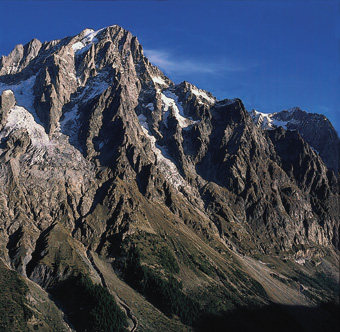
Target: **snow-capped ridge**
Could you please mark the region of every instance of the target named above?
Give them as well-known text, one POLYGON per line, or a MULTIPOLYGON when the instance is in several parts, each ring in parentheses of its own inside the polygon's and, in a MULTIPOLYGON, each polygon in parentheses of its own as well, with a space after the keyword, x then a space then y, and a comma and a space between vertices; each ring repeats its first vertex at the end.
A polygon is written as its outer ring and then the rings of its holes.
POLYGON ((198 100, 201 104, 202 102, 202 98, 205 102, 206 101, 211 104, 215 104, 216 100, 217 99, 213 97, 208 95, 208 93, 204 90, 198 88, 193 85, 190 85, 191 91, 197 98, 198 96, 198 100))
POLYGON ((91 29, 87 28, 82 31, 78 36, 82 37, 81 38, 80 40, 72 45, 72 48, 76 55, 79 55, 85 52, 90 48, 92 44, 96 44, 98 42, 98 38, 97 37, 102 31, 107 29, 116 27, 118 25, 113 25, 111 26, 105 27, 98 30, 91 29))
POLYGON ((260 112, 254 109, 250 112, 250 114, 255 124, 263 129, 268 129, 266 130, 274 129, 280 127, 281 127, 287 130, 287 121, 283 121, 275 118, 275 116, 279 113, 266 113, 260 112))
POLYGON ((253 122, 258 126, 262 128, 267 130, 271 130, 280 127, 280 126, 287 130, 297 130, 297 126, 303 121, 301 116, 307 116, 308 114, 312 117, 318 117, 321 115, 314 113, 308 113, 302 110, 298 107, 293 107, 288 109, 273 113, 266 113, 260 112, 254 109, 251 111, 249 113, 252 118, 253 122))
POLYGON ((72 45, 72 48, 74 52, 78 55, 82 53, 83 53, 90 48, 92 44, 97 42, 99 40, 96 38, 97 34, 103 29, 96 31, 92 29, 86 29, 82 31, 81 35, 84 34, 84 37, 79 41, 72 45))

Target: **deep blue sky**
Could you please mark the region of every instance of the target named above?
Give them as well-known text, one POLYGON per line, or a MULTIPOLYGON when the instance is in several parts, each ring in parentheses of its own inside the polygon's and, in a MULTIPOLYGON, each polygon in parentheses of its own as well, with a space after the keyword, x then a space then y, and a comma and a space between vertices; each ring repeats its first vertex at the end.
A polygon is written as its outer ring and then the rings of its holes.
POLYGON ((86 27, 96 29, 115 24, 119 24, 136 35, 143 46, 146 54, 154 64, 159 66, 176 83, 186 80, 203 89, 210 90, 218 99, 240 97, 248 110, 255 109, 265 112, 274 112, 294 106, 298 106, 307 111, 326 114, 340 133, 339 48, 340 27, 339 23, 340 0, 307 1, 252 1, 130 1, 0 1, 0 55, 7 54, 19 43, 25 43, 35 37, 42 41, 55 39, 77 34, 86 27))

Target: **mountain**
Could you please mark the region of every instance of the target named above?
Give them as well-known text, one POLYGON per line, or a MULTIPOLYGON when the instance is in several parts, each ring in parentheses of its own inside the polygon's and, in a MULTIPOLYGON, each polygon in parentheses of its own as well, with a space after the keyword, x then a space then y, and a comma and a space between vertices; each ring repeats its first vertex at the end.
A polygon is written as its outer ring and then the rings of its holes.
POLYGON ((308 113, 295 106, 294 108, 271 114, 262 113, 255 110, 251 110, 250 114, 255 124, 261 128, 269 130, 277 128, 281 126, 286 130, 297 131, 308 144, 319 154, 326 166, 338 176, 339 176, 340 164, 340 141, 337 133, 330 121, 323 115, 312 113, 308 113))
POLYGON ((23 283, 21 294, 14 293, 11 284, 4 282, 1 286, 13 299, 13 310, 7 314, 4 305, 0 308, 1 329, 15 331, 125 331, 223 331, 228 327, 234 330, 321 331, 324 327, 338 328, 335 311, 339 303, 339 274, 338 263, 340 222, 339 169, 339 139, 325 116, 310 115, 297 109, 265 116, 267 127, 256 112, 248 113, 240 99, 217 100, 212 94, 186 82, 175 84, 147 60, 136 37, 118 25, 95 31, 88 28, 75 36, 43 43, 34 39, 25 46, 19 45, 0 61, 0 230, 1 274, 11 274, 14 283, 23 283))

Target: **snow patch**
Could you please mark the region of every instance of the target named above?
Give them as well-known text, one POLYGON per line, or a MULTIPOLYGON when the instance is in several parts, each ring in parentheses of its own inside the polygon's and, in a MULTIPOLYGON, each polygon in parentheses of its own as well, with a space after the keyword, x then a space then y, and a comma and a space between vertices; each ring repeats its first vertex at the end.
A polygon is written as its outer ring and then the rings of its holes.
POLYGON ((32 141, 32 145, 37 146, 43 146, 48 145, 50 141, 48 136, 45 131, 44 127, 37 123, 31 113, 24 108, 19 106, 15 106, 9 111, 8 115, 7 122, 3 131, 3 136, 1 137, 7 136, 10 132, 15 131, 22 128, 26 129, 32 141))
POLYGON ((36 115, 34 107, 34 99, 33 88, 35 83, 36 77, 37 76, 33 76, 28 79, 12 85, 8 85, 3 83, 0 83, 0 95, 3 91, 7 90, 11 90, 14 93, 17 104, 18 105, 23 107, 34 115, 34 116, 37 122, 38 121, 38 117, 36 115))
POLYGON ((179 173, 175 164, 171 160, 168 152, 166 148, 162 146, 160 146, 156 143, 156 139, 150 132, 146 117, 142 113, 138 117, 139 122, 146 137, 148 137, 151 143, 152 149, 155 154, 156 159, 155 163, 162 172, 168 182, 172 184, 177 189, 186 187, 187 185, 184 179, 179 173))
POLYGON ((78 139, 78 134, 80 127, 79 117, 80 117, 79 111, 79 107, 86 103, 90 100, 103 93, 109 86, 109 85, 105 80, 104 74, 99 74, 93 81, 80 91, 78 92, 77 96, 72 99, 71 102, 73 106, 69 111, 65 112, 59 122, 59 128, 56 130, 58 131, 68 136, 69 136, 69 141, 72 145, 80 147, 78 139))
POLYGON ((76 42, 76 43, 72 45, 72 48, 75 53, 76 53, 85 47, 84 43, 80 42, 76 42))
POLYGON ((273 113, 264 113, 254 110, 249 113, 253 120, 253 121, 257 126, 261 126, 263 129, 270 130, 280 127, 282 127, 287 130, 288 129, 294 131, 300 123, 300 121, 294 118, 293 113, 301 109, 297 108, 299 107, 295 107, 290 109, 279 112, 273 113), (286 121, 282 120, 278 120, 281 118, 286 119, 286 121), (287 117, 287 113, 289 113, 288 115, 287 117))
POLYGON ((69 136, 69 143, 73 145, 78 146, 80 145, 78 139, 78 132, 80 127, 78 110, 78 106, 76 103, 75 106, 69 111, 64 113, 60 121, 59 122, 59 127, 57 130, 68 136, 69 136))
POLYGON ((179 102, 178 97, 176 94, 168 90, 169 91, 163 91, 161 94, 161 98, 164 108, 163 106, 164 117, 163 117, 165 125, 167 126, 167 120, 169 115, 170 109, 170 108, 173 109, 175 118, 176 118, 179 124, 182 128, 185 128, 196 123, 197 123, 197 121, 193 121, 192 118, 185 117, 182 104, 179 102))
POLYGON ((280 127, 285 128, 283 129, 287 130, 287 126, 288 122, 286 121, 282 121, 275 119, 271 119, 271 127, 277 128, 280 127))
POLYGON ((274 116, 278 113, 263 113, 255 110, 251 110, 250 114, 255 124, 262 127, 264 129, 274 129, 280 127, 280 126, 287 130, 287 126, 288 122, 286 121, 281 121, 274 118, 274 116))
POLYGON ((156 83, 162 85, 168 86, 168 85, 163 78, 162 78, 158 76, 153 77, 153 76, 151 77, 155 84, 156 83))
MULTIPOLYGON (((86 85, 86 86, 77 99, 79 99, 86 102, 87 101, 92 99, 101 94, 108 88, 110 84, 109 84, 105 81, 100 80, 96 80, 96 81, 91 82, 91 84, 86 85)), ((98 74, 97 78, 99 76, 98 74)))
MULTIPOLYGON (((195 87, 191 87, 191 92, 198 97, 202 99, 202 98, 212 104, 214 104, 216 102, 215 98, 210 97, 204 90, 199 89, 195 87)), ((200 99, 199 101, 201 101, 200 99)))
POLYGON ((95 38, 97 35, 102 29, 95 31, 92 29, 86 29, 85 32, 85 36, 79 41, 72 45, 72 48, 76 55, 79 55, 85 52, 90 48, 93 43, 97 43, 99 39, 95 38))

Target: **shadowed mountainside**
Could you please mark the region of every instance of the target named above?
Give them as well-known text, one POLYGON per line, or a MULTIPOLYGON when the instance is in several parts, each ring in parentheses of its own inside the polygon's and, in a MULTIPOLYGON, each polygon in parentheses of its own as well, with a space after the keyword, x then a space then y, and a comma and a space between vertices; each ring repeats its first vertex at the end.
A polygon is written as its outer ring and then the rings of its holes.
MULTIPOLYGON (((281 112, 265 117, 255 111, 248 113, 240 99, 217 100, 212 94, 186 82, 175 84, 146 58, 137 37, 116 25, 96 31, 87 28, 78 35, 43 43, 35 39, 24 46, 20 45, 0 60, 0 252, 5 265, 52 294, 61 284, 82 275, 88 275, 93 282, 107 289, 125 313, 131 310, 134 316, 128 317, 128 330, 157 331, 157 321, 164 331, 190 331, 208 312, 216 323, 237 325, 242 316, 259 317, 261 328, 266 312, 274 311, 287 325, 295 316, 271 303, 304 308, 300 324, 307 319, 307 312, 320 312, 320 321, 328 315, 316 306, 325 302, 338 303, 340 231, 339 158, 339 139, 329 121, 321 115, 310 114, 297 109, 281 112), (214 316, 224 312, 222 319, 214 316)), ((64 298, 59 305, 59 311, 72 312, 64 298)))

